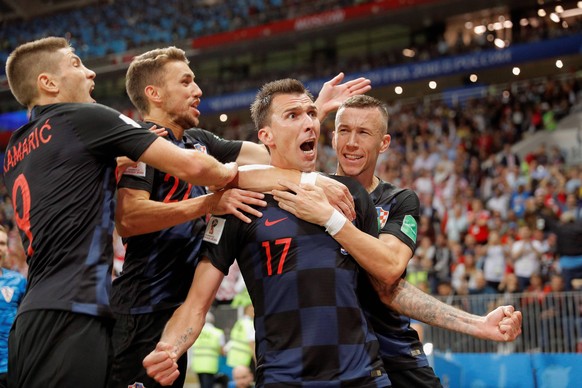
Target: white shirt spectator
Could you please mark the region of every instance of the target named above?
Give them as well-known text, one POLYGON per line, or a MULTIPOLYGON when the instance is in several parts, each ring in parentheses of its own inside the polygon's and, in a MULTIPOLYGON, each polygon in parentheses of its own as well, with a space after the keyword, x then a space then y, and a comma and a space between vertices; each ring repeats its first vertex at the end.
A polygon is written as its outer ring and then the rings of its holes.
POLYGON ((536 240, 519 240, 513 243, 511 252, 513 256, 518 255, 514 262, 514 271, 517 276, 522 277, 529 277, 533 274, 539 273, 541 263, 540 260, 540 256, 543 251, 543 246, 541 242, 536 240))

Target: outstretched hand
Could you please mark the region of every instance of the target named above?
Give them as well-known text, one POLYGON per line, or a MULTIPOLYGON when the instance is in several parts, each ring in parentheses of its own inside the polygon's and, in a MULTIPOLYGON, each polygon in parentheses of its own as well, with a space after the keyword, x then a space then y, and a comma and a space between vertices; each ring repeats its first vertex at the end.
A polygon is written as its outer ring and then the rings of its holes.
POLYGON ((356 95, 365 94, 372 88, 370 80, 362 77, 342 83, 345 75, 342 71, 339 74, 330 80, 324 83, 316 101, 319 113, 318 114, 320 121, 323 121, 330 112, 336 111, 345 100, 350 97, 356 95))
POLYGON ((513 341, 521 334, 522 328, 522 313, 519 311, 515 311, 514 306, 500 306, 488 314, 485 318, 485 334, 486 339, 502 342, 509 342, 513 341))
POLYGON ((143 361, 143 365, 148 375, 153 378, 159 383, 164 386, 171 385, 178 377, 180 373, 178 369, 177 361, 177 357, 174 346, 163 342, 159 342, 156 347, 143 361))

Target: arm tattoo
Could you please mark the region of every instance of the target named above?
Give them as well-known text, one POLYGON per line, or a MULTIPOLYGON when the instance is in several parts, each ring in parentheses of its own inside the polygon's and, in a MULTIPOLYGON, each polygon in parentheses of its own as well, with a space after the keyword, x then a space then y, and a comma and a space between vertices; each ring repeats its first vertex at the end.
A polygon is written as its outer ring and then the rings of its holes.
POLYGON ((179 349, 185 344, 186 344, 189 337, 191 337, 194 331, 192 328, 193 327, 188 327, 187 329, 186 327, 185 333, 180 336, 176 341, 175 346, 179 349))
POLYGON ((480 322, 481 317, 470 314, 455 307, 449 305, 427 294, 405 281, 401 279, 396 285, 389 290, 385 286, 384 288, 376 287, 382 301, 384 303, 395 311, 401 314, 433 326, 439 327, 471 335, 477 335, 477 329, 476 324, 480 322))

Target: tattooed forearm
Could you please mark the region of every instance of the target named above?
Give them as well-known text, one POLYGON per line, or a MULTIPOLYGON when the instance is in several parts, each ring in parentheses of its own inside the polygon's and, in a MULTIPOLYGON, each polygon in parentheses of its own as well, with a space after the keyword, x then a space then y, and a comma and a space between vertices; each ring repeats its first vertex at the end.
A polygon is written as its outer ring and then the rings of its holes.
POLYGON ((387 293, 388 289, 384 288, 375 287, 379 294, 382 302, 397 312, 401 314, 420 321, 430 325, 472 335, 478 335, 476 326, 482 318, 468 313, 444 303, 413 286, 401 279, 392 289, 390 294, 387 293))
POLYGON ((194 331, 192 327, 188 327, 187 329, 186 327, 185 333, 178 337, 178 338, 175 343, 175 346, 179 349, 183 347, 184 345, 188 343, 188 340, 192 335, 194 331))

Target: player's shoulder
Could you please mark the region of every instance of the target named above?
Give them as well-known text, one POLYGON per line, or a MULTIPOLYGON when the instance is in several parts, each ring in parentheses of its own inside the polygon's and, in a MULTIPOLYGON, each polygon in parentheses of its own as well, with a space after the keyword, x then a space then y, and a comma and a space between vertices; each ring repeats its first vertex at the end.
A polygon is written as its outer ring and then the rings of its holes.
POLYGON ((127 125, 138 128, 139 127, 144 127, 135 120, 115 109, 98 103, 71 103, 67 109, 71 109, 73 116, 88 123, 104 124, 102 122, 111 122, 112 124, 116 123, 127 125))
POLYGON ((213 133, 207 130, 200 128, 190 128, 184 131, 184 135, 188 138, 193 141, 200 141, 208 143, 214 140, 223 140, 213 133))
POLYGON ((206 130, 201 128, 194 127, 185 130, 184 133, 187 136, 197 138, 195 137, 203 135, 205 136, 212 135, 212 133, 206 130))
POLYGON ((114 109, 99 103, 66 103, 64 104, 58 104, 61 105, 56 108, 58 109, 69 110, 77 112, 90 113, 101 113, 105 112, 112 113, 119 115, 121 113, 114 109))
POLYGON ((397 197, 400 199, 400 202, 409 201, 419 202, 418 196, 415 191, 409 188, 402 188, 395 185, 389 182, 381 180, 379 184, 374 190, 371 194, 373 198, 389 198, 391 199, 397 197))

